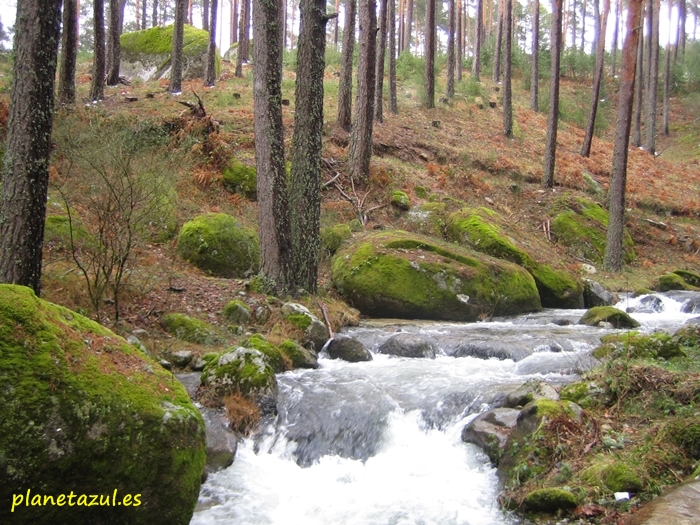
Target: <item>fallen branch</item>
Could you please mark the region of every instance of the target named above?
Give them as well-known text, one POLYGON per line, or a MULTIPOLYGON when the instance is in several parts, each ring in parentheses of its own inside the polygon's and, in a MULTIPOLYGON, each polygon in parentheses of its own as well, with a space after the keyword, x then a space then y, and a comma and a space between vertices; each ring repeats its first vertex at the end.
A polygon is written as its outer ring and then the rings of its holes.
POLYGON ((334 337, 334 333, 330 322, 328 314, 324 304, 322 301, 318 300, 317 302, 322 312, 324 320, 325 323, 329 333, 329 338, 333 338, 334 337))

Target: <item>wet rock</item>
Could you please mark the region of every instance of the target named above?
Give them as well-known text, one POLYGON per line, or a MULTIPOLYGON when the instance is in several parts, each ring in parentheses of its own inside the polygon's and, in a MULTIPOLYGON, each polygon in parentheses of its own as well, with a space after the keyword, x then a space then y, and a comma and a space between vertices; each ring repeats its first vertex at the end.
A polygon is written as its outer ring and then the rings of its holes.
POLYGON ((434 358, 436 353, 436 346, 434 342, 429 339, 416 334, 406 333, 399 333, 389 339, 380 346, 377 351, 379 353, 403 357, 418 358, 434 358))
POLYGON ((666 494, 648 503, 638 512, 629 518, 627 525, 697 525, 700 514, 700 480, 695 480, 674 488, 666 494))
POLYGON ((202 408, 201 411, 205 424, 206 442, 206 456, 205 473, 212 473, 228 467, 233 463, 237 449, 239 436, 233 432, 228 427, 228 422, 224 411, 220 409, 202 408))
POLYGON ((481 448, 486 453, 493 464, 496 465, 501 457, 511 430, 515 427, 520 410, 509 408, 496 408, 483 413, 478 416, 463 428, 461 438, 463 442, 475 444, 481 448))
POLYGON ((700 313, 700 295, 695 297, 691 298, 684 302, 681 308, 681 313, 700 313))
POLYGON ((170 352, 169 357, 170 357, 170 361, 175 367, 180 368, 184 368, 189 365, 193 358, 193 352, 188 350, 183 350, 179 351, 170 352))
POLYGON ((304 331, 306 338, 313 346, 317 353, 321 350, 329 338, 329 331, 325 324, 318 319, 310 310, 301 304, 288 302, 283 304, 282 309, 282 313, 286 319, 299 328, 304 331))
POLYGON ((584 304, 587 309, 596 306, 610 306, 615 304, 619 301, 619 297, 598 283, 589 279, 584 279, 584 304))
POLYGON ((580 320, 578 324, 601 327, 601 323, 610 323, 615 328, 636 328, 641 325, 626 313, 616 308, 609 306, 600 306, 589 309, 580 320))
POLYGON ((158 362, 161 366, 163 368, 169 371, 173 370, 172 369, 172 364, 168 361, 164 359, 160 359, 158 362))
POLYGON ((664 306, 661 298, 655 295, 647 295, 640 300, 637 306, 628 308, 627 311, 629 313, 658 313, 664 311, 664 306))
POLYGON ((191 399, 195 398, 197 391, 201 383, 201 372, 190 372, 188 373, 180 373, 175 375, 176 379, 184 386, 191 399))
POLYGON ((548 399, 554 401, 559 401, 559 393, 550 385, 544 382, 534 380, 527 382, 514 391, 508 394, 504 403, 504 407, 513 408, 518 407, 522 407, 535 400, 540 399, 548 399))
POLYGON ((333 359, 342 359, 351 362, 372 361, 372 356, 368 349, 358 340, 351 337, 340 335, 336 335, 328 344, 326 349, 329 355, 333 359))
POLYGON ((501 360, 510 359, 517 361, 521 360, 532 354, 532 350, 524 345, 518 346, 508 343, 504 343, 494 340, 490 341, 466 342, 461 343, 449 354, 455 357, 474 357, 484 359, 496 358, 501 360))
POLYGON ((319 367, 317 354, 314 350, 306 348, 291 340, 287 340, 279 345, 279 349, 292 361, 292 366, 295 368, 304 368, 315 369, 319 367))

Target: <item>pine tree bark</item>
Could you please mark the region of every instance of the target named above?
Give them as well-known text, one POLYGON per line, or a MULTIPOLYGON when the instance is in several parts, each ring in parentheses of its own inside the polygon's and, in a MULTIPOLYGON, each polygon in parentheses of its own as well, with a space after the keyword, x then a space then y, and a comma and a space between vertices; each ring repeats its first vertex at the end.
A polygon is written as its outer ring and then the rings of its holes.
POLYGON ((665 136, 669 136, 670 104, 670 85, 671 47, 671 32, 673 17, 672 18, 673 0, 668 0, 668 22, 669 32, 665 52, 664 79, 663 108, 663 116, 662 131, 665 136))
POLYGON ((411 52, 412 28, 413 23, 414 5, 414 0, 406 0, 406 20, 404 30, 403 41, 404 45, 403 47, 403 51, 411 52))
POLYGON ((321 160, 322 152, 323 108, 324 89, 323 80, 325 66, 326 26, 328 19, 325 0, 300 0, 300 25, 298 45, 297 75, 295 93, 295 112, 291 175, 290 180, 290 213, 292 248, 292 290, 302 289, 311 294, 317 293, 318 258, 320 247, 321 160))
POLYGON ((474 81, 478 82, 480 81, 481 67, 481 51, 483 40, 483 0, 477 0, 476 25, 476 34, 474 40, 474 55, 471 75, 474 81))
POLYGON ((457 25, 456 30, 456 43, 457 47, 456 66, 456 80, 461 83, 463 79, 463 65, 464 55, 463 34, 464 30, 463 28, 462 5, 462 0, 457 0, 456 15, 457 16, 456 21, 457 25))
POLYGON ((501 79, 501 59, 502 51, 503 29, 503 4, 504 0, 498 0, 498 9, 496 38, 493 62, 493 73, 492 78, 494 83, 499 83, 501 79))
POLYGON ((105 65, 105 41, 104 18, 104 0, 93 0, 93 21, 94 43, 92 77, 90 95, 92 102, 104 99, 104 86, 106 66, 105 65))
POLYGON ((539 26, 539 19, 540 5, 539 0, 533 0, 533 6, 532 49, 531 71, 530 90, 530 108, 535 112, 539 111, 539 26))
POLYGON ((109 0, 108 48, 107 71, 106 84, 109 86, 114 86, 119 84, 119 73, 121 52, 120 47, 120 0, 109 0))
POLYGON ((455 38, 456 22, 455 18, 456 14, 456 9, 455 0, 448 0, 448 29, 447 52, 447 72, 446 95, 449 98, 454 97, 455 91, 455 38))
POLYGON ((141 17, 141 25, 140 29, 142 30, 147 28, 147 0, 141 0, 141 10, 142 8, 141 17))
POLYGON ((615 25, 613 29, 612 41, 611 46, 611 75, 613 79, 616 78, 616 68, 618 45, 618 39, 619 27, 621 22, 622 6, 622 0, 616 0, 616 10, 615 25))
POLYGON ((352 105, 352 75, 353 57, 355 41, 355 28, 357 0, 346 0, 345 10, 342 58, 339 82, 338 107, 338 112, 337 121, 340 127, 346 131, 350 132, 352 124, 352 117, 351 113, 352 105))
POLYGON ((512 77, 512 38, 513 34, 512 13, 512 0, 504 0, 504 18, 503 22, 505 34, 504 65, 504 85, 503 108, 503 117, 504 133, 506 137, 511 138, 513 135, 513 119, 512 96, 512 89, 511 85, 512 77))
POLYGON ((396 66, 397 51, 396 48, 396 25, 395 4, 396 0, 389 0, 387 18, 389 26, 389 111, 394 115, 398 114, 397 89, 396 66))
POLYGON ((552 188, 554 184, 554 176, 559 108, 559 82, 562 45, 562 28, 563 0, 553 0, 551 36, 551 60, 549 106, 543 174, 541 185, 546 188, 552 188))
POLYGON ((61 6, 61 0, 23 0, 18 2, 15 29, 14 58, 12 89, 4 162, 2 168, 0 204, 0 282, 29 286, 40 296, 41 289, 42 252, 49 176, 48 171, 51 149, 51 138, 54 96, 54 83, 57 60, 61 6))
POLYGON ((383 122, 383 95, 384 73, 385 58, 387 42, 387 0, 380 0, 379 25, 379 30, 377 38, 377 44, 375 66, 375 84, 374 117, 375 121, 380 123, 383 122))
POLYGON ((232 45, 238 41, 238 25, 239 15, 238 11, 239 7, 239 0, 230 0, 231 7, 230 12, 230 40, 232 45))
POLYGON ((153 0, 152 13, 152 27, 157 27, 158 25, 158 0, 153 0))
POLYGON ((657 128, 657 108, 659 63, 659 29, 660 7, 660 0, 652 0, 653 3, 652 8, 651 45, 650 49, 648 73, 648 87, 645 110, 645 128, 644 149, 649 153, 655 155, 657 128))
POLYGON ((610 0, 604 0, 603 12, 599 12, 599 1, 595 0, 594 7, 596 14, 596 35, 595 42, 597 43, 596 56, 596 66, 593 84, 593 92, 587 127, 580 156, 589 157, 592 144, 598 105, 599 100, 603 76, 605 52, 605 40, 604 35, 606 34, 608 13, 610 8, 610 0))
POLYGON ((281 8, 278 0, 256 0, 253 4, 253 24, 254 54, 253 66, 254 84, 254 119, 257 183, 258 215, 261 255, 261 274, 270 281, 275 292, 285 295, 291 280, 291 231, 289 214, 284 149, 284 134, 281 99, 282 61, 282 33, 280 29, 282 23, 281 8))
POLYGON ((609 208, 609 218, 604 259, 604 265, 608 270, 619 272, 622 268, 623 240, 626 182, 627 164, 631 116, 634 93, 635 73, 637 58, 638 39, 641 32, 641 23, 642 0, 629 0, 628 4, 627 27, 626 36, 622 52, 622 66, 620 86, 618 93, 618 100, 617 121, 614 142, 612 172, 608 196, 609 208))
POLYGON ((215 85, 216 75, 216 34, 217 26, 218 4, 218 0, 211 0, 211 17, 209 25, 208 23, 209 37, 209 41, 207 55, 207 61, 205 73, 205 86, 212 87, 215 85))
POLYGON ((425 51, 424 49, 425 61, 424 96, 423 107, 429 109, 435 107, 435 65, 436 43, 436 0, 426 0, 425 44, 425 51))
POLYGON ((210 19, 210 4, 209 0, 202 0, 202 28, 207 31, 211 30, 210 29, 209 21, 210 19))
POLYGON ((77 0, 65 0, 63 9, 62 20, 61 58, 58 85, 58 102, 61 104, 75 104, 75 76, 78 46, 78 11, 77 0))
MULTIPOLYGON (((249 33, 251 5, 251 0, 241 0, 240 8, 241 10, 239 26, 239 30, 236 67, 235 72, 235 76, 239 78, 243 78, 243 64, 249 60, 249 48, 250 44, 249 39, 249 33)), ((282 41, 282 51, 284 48, 284 44, 282 41)))
POLYGON ((362 184, 367 183, 372 150, 373 110, 375 79, 375 67, 374 62, 376 55, 376 7, 375 0, 359 0, 358 4, 359 18, 359 53, 357 71, 357 83, 356 110, 351 132, 348 156, 348 171, 353 180, 362 184))
POLYGON ((643 88, 644 80, 643 65, 644 39, 643 32, 639 33, 637 54, 634 89, 634 120, 632 132, 632 142, 635 147, 642 147, 642 120, 643 98, 643 88))
POLYGON ((184 23, 186 16, 187 0, 175 0, 175 18, 173 30, 173 38, 171 60, 171 66, 169 90, 171 94, 180 94, 182 90, 183 56, 184 23))

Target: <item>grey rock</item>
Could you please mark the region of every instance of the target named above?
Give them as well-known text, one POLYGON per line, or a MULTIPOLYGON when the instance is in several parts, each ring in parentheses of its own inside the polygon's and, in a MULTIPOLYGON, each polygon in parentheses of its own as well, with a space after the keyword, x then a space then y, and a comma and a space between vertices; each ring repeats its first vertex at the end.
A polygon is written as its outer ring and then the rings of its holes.
POLYGON ((350 362, 372 361, 372 354, 367 349, 362 342, 354 338, 342 335, 336 335, 328 344, 326 350, 332 359, 341 359, 350 362))
POLYGON ((700 508, 700 480, 694 480, 674 488, 667 493, 653 500, 642 507, 640 511, 631 516, 628 525, 665 525, 669 524, 680 525, 695 525, 699 524, 700 508))
POLYGON ((559 393, 550 385, 544 382, 534 380, 526 382, 514 391, 508 394, 503 406, 509 408, 522 407, 535 400, 540 399, 547 399, 555 401, 559 401, 559 393))
POLYGON ((193 352, 188 350, 182 350, 180 351, 170 352, 170 360, 173 365, 178 368, 184 368, 192 361, 193 357, 193 352))
POLYGON ((584 304, 587 309, 596 306, 610 306, 619 302, 619 296, 616 294, 608 290, 600 284, 590 279, 584 279, 584 304))
POLYGON ((513 428, 515 427, 520 410, 509 408, 496 408, 483 413, 478 416, 463 428, 461 438, 463 442, 475 444, 481 448, 486 453, 493 464, 497 464, 502 454, 509 435, 513 428))
POLYGON ((689 299, 682 304, 681 311, 683 313, 700 313, 700 295, 689 299))
POLYGON ((379 353, 403 357, 418 358, 428 358, 432 359, 435 357, 437 348, 433 341, 425 337, 419 335, 408 333, 400 333, 393 336, 382 344, 377 351, 379 353))
POLYGON ((211 473, 228 467, 233 463, 236 453, 239 436, 233 432, 228 427, 228 422, 225 413, 222 409, 201 408, 201 412, 205 423, 206 441, 206 456, 205 473, 211 473))
POLYGON ((197 372, 191 372, 187 373, 180 373, 175 375, 176 379, 183 384, 189 395, 191 399, 195 399, 196 394, 201 383, 201 373, 197 372))
POLYGON ((320 352, 323 347, 329 338, 329 333, 328 329, 324 323, 317 319, 312 319, 311 323, 304 332, 307 339, 313 346, 316 352, 320 352))
POLYGON ((627 311, 629 313, 658 313, 664 311, 664 306, 661 298, 655 295, 647 295, 640 300, 637 306, 628 308, 627 311))
POLYGON ((164 359, 160 359, 159 362, 160 365, 167 370, 171 371, 172 369, 172 364, 168 361, 164 359))

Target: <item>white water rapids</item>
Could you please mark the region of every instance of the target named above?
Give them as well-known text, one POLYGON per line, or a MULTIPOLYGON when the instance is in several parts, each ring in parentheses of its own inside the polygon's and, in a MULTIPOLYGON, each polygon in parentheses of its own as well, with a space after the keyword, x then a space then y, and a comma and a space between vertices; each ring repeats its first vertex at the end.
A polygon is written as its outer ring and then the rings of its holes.
MULTIPOLYGON (((607 330, 576 325, 560 326, 565 319, 575 323, 585 311, 549 310, 541 313, 486 323, 462 324, 391 321, 375 321, 347 331, 366 345, 374 354, 373 362, 351 363, 321 358, 318 370, 297 370, 279 375, 278 417, 257 441, 247 440, 239 447, 233 466, 210 475, 203 487, 191 525, 511 525, 520 522, 498 508, 496 474, 485 455, 475 446, 461 442, 461 432, 466 423, 532 377, 557 384, 568 382, 592 364, 589 354, 607 330), (374 353, 379 345, 398 331, 409 331, 433 339, 442 353, 434 359, 397 358, 374 353), (468 353, 482 357, 454 357, 468 353)), ((670 332, 698 313, 681 313, 680 308, 689 295, 662 297, 664 312, 633 315, 647 332, 659 328, 670 332)), ((623 309, 638 306, 639 299, 627 299, 617 306, 623 309)))

